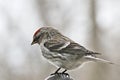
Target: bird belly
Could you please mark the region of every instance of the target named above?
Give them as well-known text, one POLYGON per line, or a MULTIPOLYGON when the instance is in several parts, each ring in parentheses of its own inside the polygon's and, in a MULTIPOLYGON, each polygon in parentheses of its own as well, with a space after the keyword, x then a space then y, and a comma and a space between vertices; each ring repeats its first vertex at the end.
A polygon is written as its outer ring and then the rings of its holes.
POLYGON ((65 69, 70 70, 74 69, 78 67, 83 63, 76 61, 65 60, 58 58, 48 59, 47 57, 47 59, 49 62, 57 67, 60 67, 65 69))
POLYGON ((46 48, 42 46, 41 47, 42 54, 48 61, 49 62, 57 67, 59 67, 69 70, 74 69, 80 66, 84 61, 79 60, 81 59, 76 59, 76 57, 73 57, 73 54, 72 56, 68 54, 62 53, 62 54, 55 52, 51 52, 46 48))

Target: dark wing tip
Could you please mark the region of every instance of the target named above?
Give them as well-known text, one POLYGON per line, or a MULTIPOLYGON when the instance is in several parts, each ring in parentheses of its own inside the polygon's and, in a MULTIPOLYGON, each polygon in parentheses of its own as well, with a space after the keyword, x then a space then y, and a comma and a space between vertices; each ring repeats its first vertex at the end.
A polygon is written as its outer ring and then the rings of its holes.
POLYGON ((94 54, 101 55, 101 53, 95 52, 91 53, 94 54))
POLYGON ((88 55, 101 55, 101 53, 89 51, 85 54, 88 55))

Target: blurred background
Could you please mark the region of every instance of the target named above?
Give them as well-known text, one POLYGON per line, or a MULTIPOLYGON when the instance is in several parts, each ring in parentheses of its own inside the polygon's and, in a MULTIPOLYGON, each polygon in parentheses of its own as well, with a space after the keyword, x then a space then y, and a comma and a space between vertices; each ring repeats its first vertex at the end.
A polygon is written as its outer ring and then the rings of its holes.
MULTIPOLYGON (((45 26, 52 26, 57 29, 65 35, 71 38, 71 39, 84 46, 88 49, 102 53, 102 58, 109 60, 117 64, 120 64, 120 0, 0 0, 0 37, 1 35, 0 42, 0 80, 43 80, 57 69, 57 68, 50 64, 41 56, 40 47, 37 45, 31 46, 32 37, 35 31, 39 28, 45 26)), ((109 64, 91 62, 84 65, 84 67, 78 68, 74 70, 68 71, 68 72, 74 80, 120 80, 120 66, 108 65, 109 64)))

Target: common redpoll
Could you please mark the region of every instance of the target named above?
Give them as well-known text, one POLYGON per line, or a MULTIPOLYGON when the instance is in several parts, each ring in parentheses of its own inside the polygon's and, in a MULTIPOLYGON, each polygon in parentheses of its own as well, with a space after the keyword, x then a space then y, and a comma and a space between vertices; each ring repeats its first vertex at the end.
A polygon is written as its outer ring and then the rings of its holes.
POLYGON ((90 51, 85 48, 79 44, 75 42, 67 37, 63 35, 57 30, 51 27, 43 27, 39 29, 34 33, 33 39, 33 43, 32 41, 31 45, 38 43, 40 46, 42 53, 42 54, 47 60, 51 62, 58 67, 59 67, 55 73, 59 73, 57 72, 62 68, 66 70, 64 71, 63 72, 63 73, 67 71, 68 70, 74 69, 78 67, 83 63, 85 62, 92 61, 98 62, 98 61, 107 63, 111 63, 112 62, 99 58, 98 58, 95 56, 101 54, 99 53, 90 51))

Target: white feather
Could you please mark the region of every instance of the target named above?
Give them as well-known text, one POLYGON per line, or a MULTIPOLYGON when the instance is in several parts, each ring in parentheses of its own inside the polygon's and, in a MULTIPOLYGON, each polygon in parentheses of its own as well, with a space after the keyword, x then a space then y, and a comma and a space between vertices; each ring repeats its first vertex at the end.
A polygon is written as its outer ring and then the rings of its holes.
POLYGON ((113 64, 115 64, 107 60, 99 58, 92 56, 84 56, 84 58, 90 60, 90 61, 101 62, 106 63, 113 64))
POLYGON ((70 43, 71 42, 67 42, 62 46, 60 47, 56 50, 60 50, 67 47, 70 43))

